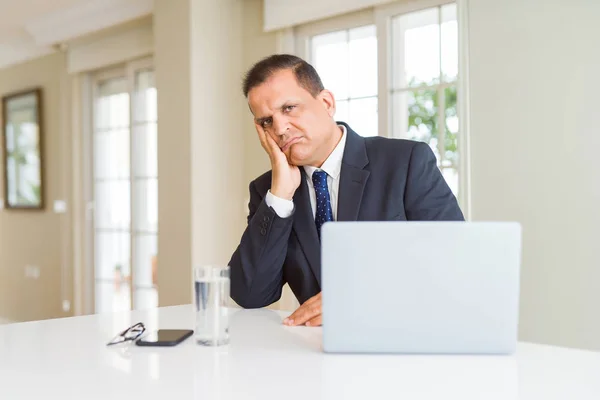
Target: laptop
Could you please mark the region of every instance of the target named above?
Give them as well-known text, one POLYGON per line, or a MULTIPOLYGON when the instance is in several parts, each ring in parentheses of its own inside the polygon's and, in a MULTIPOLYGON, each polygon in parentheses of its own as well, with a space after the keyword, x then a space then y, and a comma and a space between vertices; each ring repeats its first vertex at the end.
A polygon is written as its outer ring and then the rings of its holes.
POLYGON ((322 252, 322 287, 323 343, 324 351, 330 353, 477 354, 513 354, 517 345, 521 248, 521 227, 517 222, 391 222, 331 222, 323 225, 321 234, 322 252))

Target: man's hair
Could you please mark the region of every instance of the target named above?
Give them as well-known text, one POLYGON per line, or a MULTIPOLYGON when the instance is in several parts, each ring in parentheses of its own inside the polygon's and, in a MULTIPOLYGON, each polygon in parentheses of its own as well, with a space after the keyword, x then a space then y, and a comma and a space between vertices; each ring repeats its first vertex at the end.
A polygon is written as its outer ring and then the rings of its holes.
POLYGON ((270 78, 273 74, 282 70, 292 70, 299 85, 309 92, 315 98, 324 88, 320 78, 314 67, 302 59, 296 56, 287 54, 276 54, 267 57, 261 60, 252 67, 246 74, 243 83, 243 89, 244 95, 247 99, 248 94, 251 89, 260 85, 270 78))

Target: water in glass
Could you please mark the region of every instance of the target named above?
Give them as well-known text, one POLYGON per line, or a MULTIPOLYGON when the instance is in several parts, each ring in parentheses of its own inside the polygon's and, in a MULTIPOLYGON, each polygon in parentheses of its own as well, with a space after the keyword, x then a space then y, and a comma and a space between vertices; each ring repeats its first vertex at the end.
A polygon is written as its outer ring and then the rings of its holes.
POLYGON ((229 290, 230 284, 228 267, 199 267, 194 270, 195 280, 195 300, 196 322, 195 336, 197 344, 208 345, 223 345, 229 343, 229 322, 227 305, 229 297, 229 290))

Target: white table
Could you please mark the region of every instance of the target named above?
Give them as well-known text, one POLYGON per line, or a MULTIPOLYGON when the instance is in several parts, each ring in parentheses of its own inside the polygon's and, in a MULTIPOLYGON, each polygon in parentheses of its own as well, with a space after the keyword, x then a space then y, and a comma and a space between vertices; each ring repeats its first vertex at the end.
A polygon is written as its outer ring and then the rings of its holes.
POLYGON ((121 330, 138 321, 143 321, 149 330, 160 328, 193 328, 193 317, 191 305, 152 310, 88 316, 0 326, 0 399, 142 399, 281 399, 436 399, 516 399, 525 400, 578 399, 600 399, 600 353, 521 343, 515 356, 414 356, 392 355, 325 355, 321 349, 321 328, 287 327, 280 325, 284 314, 269 310, 234 310, 231 321, 231 341, 228 346, 213 348, 197 346, 192 338, 173 348, 151 348, 126 345, 106 348, 105 343, 121 330))

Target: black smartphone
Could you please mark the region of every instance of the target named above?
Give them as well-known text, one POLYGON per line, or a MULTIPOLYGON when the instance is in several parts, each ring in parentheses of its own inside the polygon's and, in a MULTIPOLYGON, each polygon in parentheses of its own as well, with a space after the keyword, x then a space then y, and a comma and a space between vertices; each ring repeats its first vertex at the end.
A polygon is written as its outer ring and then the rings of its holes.
POLYGON ((141 346, 174 346, 180 343, 191 336, 193 334, 193 330, 160 329, 144 336, 136 341, 136 345, 141 346))

